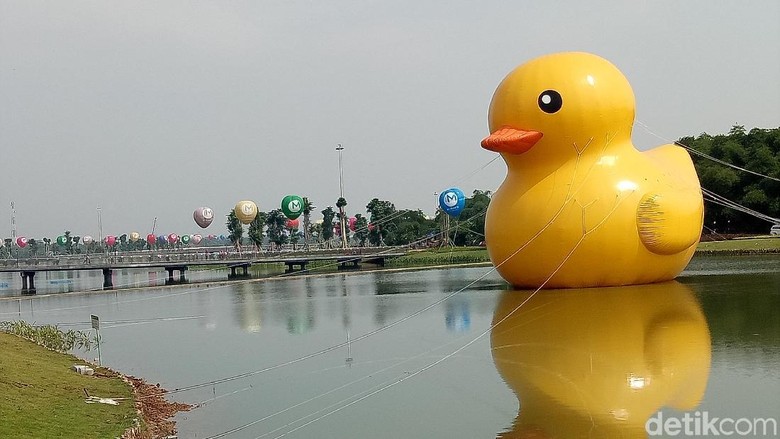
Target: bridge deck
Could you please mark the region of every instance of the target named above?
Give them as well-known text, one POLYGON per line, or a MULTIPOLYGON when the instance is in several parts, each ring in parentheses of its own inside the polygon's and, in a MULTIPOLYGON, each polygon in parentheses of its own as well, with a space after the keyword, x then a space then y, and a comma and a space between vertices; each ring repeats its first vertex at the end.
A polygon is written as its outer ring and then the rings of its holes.
POLYGON ((363 248, 339 252, 296 253, 267 256, 248 257, 240 254, 219 255, 205 252, 200 254, 190 252, 158 254, 149 253, 122 255, 96 255, 71 257, 15 260, 0 261, 0 272, 19 272, 22 278, 22 293, 35 294, 34 278, 36 272, 62 271, 102 270, 104 277, 104 289, 113 289, 110 275, 113 270, 132 269, 162 269, 168 272, 170 282, 175 282, 173 272, 180 271, 179 282, 186 282, 184 272, 191 266, 223 266, 231 270, 228 278, 249 277, 248 268, 252 265, 284 263, 287 267, 286 272, 303 271, 308 263, 315 261, 333 261, 341 269, 358 267, 361 262, 383 265, 386 259, 406 255, 406 249, 390 248, 374 248, 370 252, 363 248), (238 268, 243 273, 237 273, 238 268))

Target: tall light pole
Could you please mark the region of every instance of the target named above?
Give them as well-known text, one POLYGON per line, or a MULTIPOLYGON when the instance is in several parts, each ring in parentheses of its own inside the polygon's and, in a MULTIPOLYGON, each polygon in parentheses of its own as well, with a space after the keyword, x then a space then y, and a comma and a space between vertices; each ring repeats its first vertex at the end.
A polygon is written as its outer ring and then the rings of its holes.
MULTIPOLYGON (((340 200, 344 199, 343 167, 342 152, 345 148, 339 143, 336 148, 338 152, 339 158, 339 173, 340 195, 340 200)), ((341 232, 342 248, 347 248, 346 232, 347 232, 346 226, 344 206, 338 206, 340 214, 340 228, 341 232)))
POLYGON ((102 223, 101 212, 101 208, 98 204, 97 209, 97 215, 99 231, 99 235, 98 242, 102 242, 103 239, 102 234, 102 223))
POLYGON ((12 237, 15 242, 17 236, 15 216, 15 205, 14 201, 10 201, 11 213, 12 237))

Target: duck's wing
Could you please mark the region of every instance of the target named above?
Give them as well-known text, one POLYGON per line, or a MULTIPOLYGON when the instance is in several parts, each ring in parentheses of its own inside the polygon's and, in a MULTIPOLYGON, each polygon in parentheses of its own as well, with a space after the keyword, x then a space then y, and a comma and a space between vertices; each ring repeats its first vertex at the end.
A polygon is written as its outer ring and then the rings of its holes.
POLYGON ((700 237, 703 223, 703 202, 699 180, 689 154, 682 148, 672 145, 665 145, 643 153, 647 158, 657 166, 660 172, 658 190, 644 195, 637 208, 637 224, 641 240, 647 249, 656 254, 674 254, 682 251, 697 243, 700 237))

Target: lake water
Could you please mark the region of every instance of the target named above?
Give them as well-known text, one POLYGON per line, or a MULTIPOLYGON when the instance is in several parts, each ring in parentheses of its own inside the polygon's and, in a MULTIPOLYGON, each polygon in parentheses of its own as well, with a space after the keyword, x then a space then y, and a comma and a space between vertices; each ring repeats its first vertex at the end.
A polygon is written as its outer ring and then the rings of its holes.
MULTIPOLYGON (((101 272, 51 283, 61 278, 35 278, 40 296, 18 297, 18 278, 1 277, 0 320, 17 320, 88 330, 91 313, 100 316, 102 364, 171 389, 170 399, 200 405, 176 417, 180 438, 439 438, 646 437, 645 422, 652 428, 671 418, 779 419, 780 408, 780 256, 696 258, 677 281, 645 286, 532 292, 511 290, 490 267, 338 274, 225 284, 148 287, 164 282, 164 271, 151 283, 148 273, 118 272, 115 285, 139 285, 143 288, 104 292, 55 294, 103 285, 101 272)), ((80 356, 98 357, 95 350, 80 356)), ((736 424, 744 432, 749 424, 736 424)))

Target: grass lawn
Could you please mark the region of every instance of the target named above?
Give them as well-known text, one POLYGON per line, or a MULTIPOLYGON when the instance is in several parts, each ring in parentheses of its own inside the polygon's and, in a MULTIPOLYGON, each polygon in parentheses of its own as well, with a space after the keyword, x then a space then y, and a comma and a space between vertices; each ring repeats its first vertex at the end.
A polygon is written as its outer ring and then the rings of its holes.
POLYGON ((96 403, 87 404, 84 389, 92 396, 115 398, 130 398, 132 390, 130 385, 108 370, 96 368, 96 376, 80 375, 70 369, 73 364, 85 364, 76 357, 51 351, 34 343, 11 334, 0 332, 0 438, 113 438, 121 436, 122 432, 133 425, 133 419, 137 417, 132 399, 121 400, 117 406, 96 403))
POLYGON ((697 250, 702 251, 780 251, 780 236, 764 237, 760 237, 740 239, 734 239, 722 241, 703 242, 698 245, 697 250))

